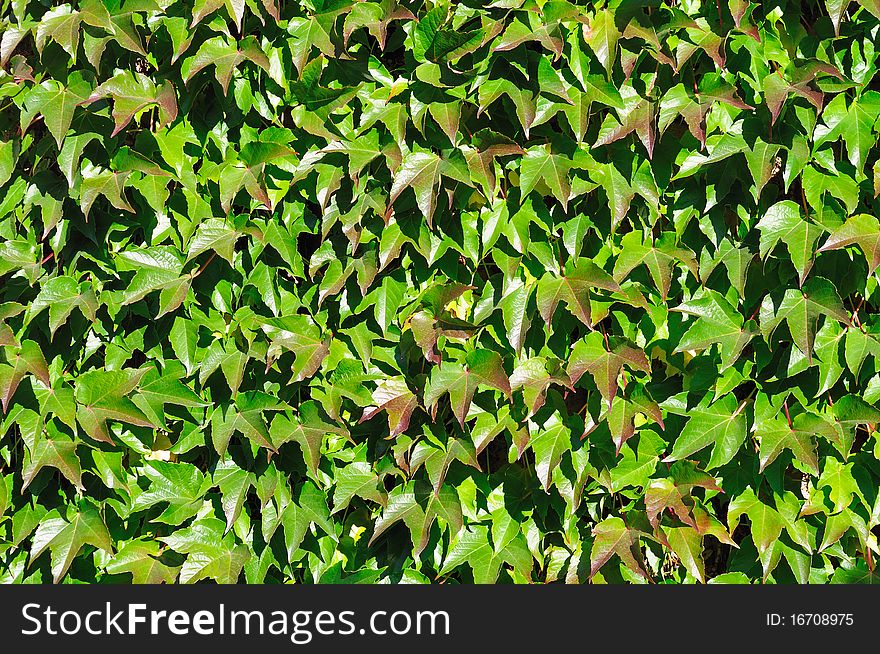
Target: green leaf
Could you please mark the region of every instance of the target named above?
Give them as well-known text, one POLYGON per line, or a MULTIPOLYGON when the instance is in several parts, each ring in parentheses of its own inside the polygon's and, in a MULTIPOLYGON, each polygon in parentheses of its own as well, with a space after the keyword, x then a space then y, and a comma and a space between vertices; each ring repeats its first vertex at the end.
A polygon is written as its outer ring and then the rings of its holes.
POLYGON ((566 212, 571 191, 571 185, 569 179, 569 173, 572 164, 568 158, 551 152, 549 146, 537 146, 526 150, 521 162, 520 175, 520 189, 523 197, 527 196, 536 186, 539 181, 543 181, 566 212))
POLYGON ((615 23, 615 17, 610 10, 606 9, 596 13, 590 21, 588 27, 584 30, 585 40, 610 77, 617 55, 617 47, 620 33, 615 23))
POLYGON ((154 428, 155 426, 127 396, 135 388, 141 374, 133 371, 118 371, 92 370, 79 376, 75 385, 76 413, 77 421, 89 437, 95 440, 113 444, 107 425, 108 420, 118 421, 137 426, 154 428))
POLYGON ((158 538, 173 550, 187 556, 179 572, 179 582, 185 584, 197 582, 204 579, 212 579, 221 584, 232 584, 237 583, 243 568, 251 557, 251 553, 245 545, 237 544, 232 533, 224 534, 224 521, 211 517, 197 519, 189 527, 177 531, 170 535, 158 538))
POLYGON ((559 384, 571 388, 572 383, 568 375, 563 369, 560 361, 556 359, 548 359, 544 357, 534 357, 524 361, 517 366, 510 377, 510 385, 512 390, 522 389, 524 400, 529 411, 529 415, 536 413, 544 403, 548 387, 552 384, 559 384))
POLYGON ((222 456, 226 452, 231 436, 235 433, 241 433, 257 446, 267 449, 272 453, 277 453, 278 449, 271 436, 264 415, 265 411, 280 411, 289 407, 272 396, 259 391, 248 391, 238 395, 232 404, 216 407, 211 417, 213 445, 217 453, 222 456))
POLYGON ((21 114, 21 128, 24 132, 34 121, 37 116, 41 115, 47 128, 54 138, 58 148, 60 150, 71 125, 76 107, 85 102, 91 94, 92 86, 81 73, 74 73, 69 76, 66 86, 53 79, 46 80, 31 89, 25 98, 21 114))
POLYGON ((222 36, 217 36, 206 41, 201 45, 198 51, 187 63, 183 77, 184 82, 188 83, 190 79, 207 66, 213 65, 215 69, 215 76, 225 95, 228 91, 229 84, 236 69, 244 62, 250 62, 263 69, 266 73, 270 73, 270 62, 257 41, 253 36, 249 36, 237 42, 231 42, 222 36))
POLYGON ((733 499, 728 507, 727 522, 730 531, 734 530, 739 523, 742 515, 747 515, 751 524, 751 533, 758 552, 763 554, 770 548, 779 537, 784 527, 784 523, 779 513, 774 509, 759 499, 750 487, 733 499))
POLYGON ((558 413, 554 413, 545 423, 530 436, 530 446, 535 456, 535 470, 545 490, 549 489, 554 470, 559 466, 565 453, 572 449, 572 430, 562 422, 558 413))
POLYGON ((601 334, 593 332, 575 343, 568 361, 567 372, 574 385, 583 374, 589 372, 600 392, 610 406, 617 393, 620 375, 625 365, 633 370, 639 370, 649 374, 651 370, 650 364, 644 352, 618 339, 605 341, 601 334))
POLYGON ((677 352, 705 349, 713 344, 718 343, 722 359, 721 372, 733 365, 740 356, 743 350, 755 334, 755 330, 749 325, 745 325, 742 317, 717 291, 707 290, 699 296, 678 306, 674 310, 698 318, 688 328, 675 350, 677 352))
POLYGON ((80 11, 75 11, 68 3, 53 8, 43 14, 37 26, 35 34, 35 44, 38 51, 42 52, 48 40, 56 41, 70 56, 75 62, 80 38, 80 25, 82 21, 82 15, 80 11))
POLYGON ((817 489, 828 488, 829 496, 834 506, 833 512, 838 513, 848 508, 856 496, 864 505, 864 498, 853 475, 853 463, 844 464, 832 457, 827 457, 824 462, 822 472, 817 483, 817 489))
POLYGON ((731 460, 746 439, 748 423, 742 405, 738 405, 735 396, 727 395, 709 405, 690 408, 685 404, 666 405, 666 408, 689 416, 688 422, 674 441, 671 453, 663 461, 670 462, 686 458, 710 445, 714 445, 707 468, 720 467, 731 460))
POLYGON ((302 486, 297 500, 288 504, 281 516, 281 522, 284 528, 285 542, 289 559, 295 559, 294 554, 301 544, 310 526, 314 524, 319 527, 332 538, 336 541, 336 534, 330 515, 325 494, 310 482, 305 482, 302 486))
POLYGON ((642 265, 646 266, 661 296, 665 300, 668 296, 671 287, 673 271, 678 262, 684 264, 692 273, 694 277, 698 277, 698 267, 697 262, 692 251, 687 248, 677 246, 668 238, 669 234, 664 234, 664 238, 653 244, 645 243, 637 232, 630 232, 622 237, 621 241, 622 251, 615 263, 613 276, 619 283, 628 277, 631 271, 637 267, 642 265))
POLYGON ((98 86, 84 102, 91 103, 105 97, 110 97, 113 101, 113 117, 116 125, 110 136, 115 136, 128 125, 130 121, 142 112, 154 106, 159 110, 159 129, 175 120, 178 113, 177 99, 173 85, 167 81, 158 87, 146 76, 138 73, 122 72, 98 86))
POLYGON ((814 475, 818 476, 819 472, 816 445, 814 441, 814 435, 832 430, 831 426, 826 423, 819 417, 808 414, 799 414, 793 419, 791 427, 784 419, 777 418, 756 423, 755 428, 755 435, 760 443, 760 471, 774 461, 783 449, 788 449, 798 461, 805 465, 814 475))
POLYGON ((26 340, 18 347, 6 349, 8 363, 0 366, 0 398, 4 413, 8 411, 18 386, 26 374, 33 375, 46 385, 50 382, 48 368, 40 348, 34 341, 26 340))
POLYGON ((295 358, 293 369, 294 376, 293 381, 302 381, 311 377, 316 373, 329 351, 330 337, 323 337, 319 328, 305 316, 290 316, 265 322, 261 327, 272 342, 269 353, 274 359, 284 349, 294 352, 295 358))
POLYGON ((122 545, 116 554, 106 567, 107 572, 111 574, 131 574, 132 584, 169 584, 175 582, 181 566, 169 566, 161 560, 161 546, 158 542, 147 540, 131 540, 122 545))
POLYGON ((762 191, 766 185, 778 169, 777 155, 781 147, 780 145, 766 143, 759 139, 751 149, 745 153, 746 160, 755 185, 754 190, 757 200, 759 199, 762 191))
POLYGON ((202 499, 207 490, 205 476, 193 465, 186 463, 170 463, 159 461, 148 461, 143 469, 143 473, 150 483, 146 490, 134 498, 131 509, 132 512, 142 511, 160 503, 167 503, 168 507, 154 520, 171 525, 179 525, 196 514, 202 506, 202 499))
POLYGON ((442 486, 439 494, 435 494, 431 488, 417 483, 409 483, 405 485, 398 485, 389 493, 387 505, 376 523, 370 542, 371 544, 396 522, 403 521, 409 530, 414 548, 414 556, 418 557, 427 545, 432 526, 438 518, 442 519, 453 536, 462 528, 462 516, 460 503, 456 491, 447 485, 442 486))
POLYGON ((833 250, 855 245, 860 248, 867 260, 869 268, 869 274, 873 273, 880 264, 880 221, 874 216, 867 214, 858 214, 847 219, 845 223, 832 232, 820 248, 818 252, 833 250))
POLYGON ((395 173, 389 199, 389 205, 394 203, 404 190, 411 187, 415 193, 418 207, 430 226, 436 208, 438 188, 443 168, 443 161, 441 157, 433 153, 423 152, 413 152, 406 156, 395 173))
POLYGON ((591 261, 581 258, 567 264, 563 276, 558 276, 547 273, 540 279, 537 285, 536 297, 538 309, 545 322, 549 324, 559 302, 563 300, 571 313, 589 327, 592 326, 590 298, 590 288, 600 288, 611 291, 620 291, 620 286, 611 276, 591 261))
POLYGON ((103 519, 96 508, 87 502, 83 502, 77 508, 69 520, 59 517, 48 517, 39 524, 33 537, 32 547, 30 552, 31 560, 37 559, 47 548, 51 554, 53 581, 58 584, 64 576, 79 552, 86 544, 101 549, 109 553, 113 552, 112 540, 103 519))
POLYGON ((769 339, 783 320, 787 323, 791 336, 795 344, 811 363, 818 319, 822 314, 847 324, 849 319, 834 285, 825 278, 815 277, 806 282, 800 290, 788 288, 777 308, 769 294, 763 301, 760 308, 760 325, 765 338, 769 339))
POLYGON ((441 575, 448 574, 457 567, 466 563, 471 567, 474 577, 474 582, 480 584, 495 583, 502 567, 506 564, 517 570, 521 575, 528 575, 532 568, 532 558, 524 539, 520 534, 498 551, 490 538, 489 530, 484 526, 478 525, 461 531, 458 538, 450 549, 440 571, 441 575))
POLYGON ((788 199, 772 205, 757 225, 761 233, 759 250, 761 258, 766 259, 780 241, 785 244, 791 256, 791 261, 799 275, 799 284, 803 285, 805 279, 813 264, 814 248, 815 242, 822 233, 821 228, 803 219, 798 205, 788 199))
POLYGON ((65 324, 74 309, 79 309, 82 314, 94 322, 98 304, 91 286, 88 282, 78 283, 74 278, 67 276, 58 276, 48 280, 40 287, 40 292, 30 306, 28 313, 28 320, 32 319, 48 307, 50 334, 54 336, 59 327, 65 324))
POLYGON ((39 471, 48 466, 56 469, 81 492, 85 490, 82 480, 82 472, 80 460, 76 453, 76 443, 59 432, 51 436, 38 436, 32 446, 28 448, 22 472, 22 490, 27 489, 39 471))
POLYGON ((488 350, 476 350, 468 354, 463 365, 450 361, 444 362, 434 369, 424 395, 425 407, 432 415, 436 414, 437 401, 443 394, 448 393, 451 401, 453 412, 462 428, 474 395, 479 386, 487 386, 502 392, 510 399, 511 387, 500 356, 496 353, 488 350))
POLYGON ((384 507, 387 503, 387 494, 381 485, 379 476, 372 470, 369 463, 356 461, 348 464, 344 467, 339 469, 335 478, 335 485, 333 499, 333 514, 344 510, 350 503, 355 496, 378 503, 384 507))
POLYGON ((348 436, 348 432, 343 428, 323 420, 318 409, 318 405, 312 401, 305 401, 299 407, 298 414, 294 420, 290 420, 284 414, 279 414, 274 418, 270 429, 271 441, 278 447, 289 441, 294 441, 299 444, 308 468, 312 476, 316 476, 321 457, 321 449, 325 436, 334 434, 348 436))
POLYGON ((647 580, 651 578, 650 574, 646 569, 638 546, 640 534, 637 530, 629 528, 620 517, 608 517, 594 527, 592 531, 594 538, 590 555, 590 578, 594 577, 613 555, 617 555, 622 563, 637 575, 647 580))
POLYGON ((416 24, 413 42, 414 47, 412 51, 417 61, 439 61, 472 43, 479 43, 483 34, 482 30, 465 30, 445 29, 441 28, 446 19, 448 9, 438 6, 430 11, 416 24))

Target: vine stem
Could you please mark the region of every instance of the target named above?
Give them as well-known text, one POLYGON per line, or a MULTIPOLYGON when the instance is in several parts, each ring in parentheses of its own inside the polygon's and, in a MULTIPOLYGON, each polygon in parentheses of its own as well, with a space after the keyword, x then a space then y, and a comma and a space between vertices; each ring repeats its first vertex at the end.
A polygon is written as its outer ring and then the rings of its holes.
POLYGON ((758 388, 754 388, 751 392, 747 397, 743 399, 732 416, 735 417, 739 415, 745 407, 747 403, 751 400, 756 393, 758 388))
POLYGON ((216 256, 216 251, 211 253, 209 257, 202 265, 192 276, 193 280, 194 279, 199 276, 207 267, 213 260, 216 256))

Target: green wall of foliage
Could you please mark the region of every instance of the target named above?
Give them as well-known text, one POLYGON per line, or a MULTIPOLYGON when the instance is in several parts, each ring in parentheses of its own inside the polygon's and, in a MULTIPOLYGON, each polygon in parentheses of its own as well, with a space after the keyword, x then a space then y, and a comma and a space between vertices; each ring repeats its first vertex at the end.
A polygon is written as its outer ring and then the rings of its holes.
POLYGON ((873 581, 880 516, 880 368, 878 166, 880 4, 875 0, 813 2, 482 0, 194 0, 4 0, 0 42, 0 580, 7 582, 332 582, 815 583, 873 581))

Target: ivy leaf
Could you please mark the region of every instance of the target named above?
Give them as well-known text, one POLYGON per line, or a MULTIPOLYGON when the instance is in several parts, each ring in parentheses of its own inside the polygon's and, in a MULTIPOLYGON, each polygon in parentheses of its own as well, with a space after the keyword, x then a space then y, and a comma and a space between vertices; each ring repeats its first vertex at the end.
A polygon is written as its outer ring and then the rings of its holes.
POLYGON ((235 536, 231 533, 224 535, 224 521, 210 517, 205 517, 197 520, 188 527, 177 531, 170 535, 158 538, 173 550, 187 556, 178 574, 180 583, 194 583, 203 579, 212 579, 221 584, 232 584, 237 582, 243 568, 252 555, 245 545, 235 543, 235 536))
POLYGON ((51 39, 60 45, 70 56, 75 63, 80 37, 80 27, 82 20, 82 15, 80 11, 75 10, 67 3, 48 10, 41 18, 37 26, 35 37, 35 45, 41 55, 47 41, 51 39))
POLYGON ((635 132, 648 154, 648 158, 652 159, 656 139, 655 108, 649 101, 643 98, 631 87, 624 87, 626 93, 621 95, 625 106, 617 112, 617 118, 611 115, 607 115, 600 128, 594 147, 609 145, 626 137, 635 132))
POLYGON ((535 455, 535 470, 545 490, 549 489, 554 470, 559 466, 565 453, 572 449, 572 430, 564 424, 560 418, 558 413, 554 413, 530 438, 530 446, 535 455))
POLYGON ((48 307, 49 311, 49 319, 50 335, 54 336, 59 327, 65 324, 74 309, 79 309, 82 314, 91 321, 95 320, 98 303, 91 285, 87 282, 78 283, 75 279, 69 276, 58 276, 48 280, 41 286, 39 294, 31 304, 28 311, 26 320, 30 321, 48 307))
POLYGON ((678 306, 673 310, 697 317, 696 321, 690 325, 675 350, 677 352, 704 349, 715 343, 719 343, 722 360, 721 373, 734 364, 755 334, 755 330, 749 325, 745 325, 742 316, 717 292, 710 289, 693 299, 678 306))
POLYGON ((86 220, 95 201, 100 196, 104 196, 111 205, 117 209, 131 213, 135 213, 134 209, 126 198, 124 192, 125 183, 130 174, 128 171, 122 172, 105 169, 97 166, 89 165, 82 168, 81 172, 82 176, 80 206, 86 220))
POLYGON ((334 513, 344 510, 355 496, 376 502, 384 507, 387 503, 387 494, 381 485, 379 476, 372 470, 369 463, 355 461, 338 470, 335 480, 335 486, 333 498, 334 513))
POLYGON ((6 347, 7 363, 0 368, 0 396, 4 413, 8 412, 11 402, 20 383, 24 378, 25 374, 32 374, 47 386, 50 382, 48 368, 40 348, 34 341, 27 340, 22 342, 20 346, 11 348, 6 347))
POLYGON ((301 381, 312 377, 318 370, 329 351, 330 337, 322 337, 320 329, 305 316, 291 316, 266 321, 262 326, 263 331, 270 338, 272 345, 269 350, 269 356, 274 359, 283 348, 294 353, 295 357, 293 370, 294 374, 294 381, 301 381))
POLYGON ((572 382, 562 366, 562 362, 557 359, 549 359, 542 357, 534 357, 524 361, 517 366, 510 378, 510 386, 512 390, 522 389, 524 399, 530 415, 536 413, 544 403, 548 387, 552 384, 559 384, 571 388, 572 382))
POLYGON ((411 187, 415 193, 418 206, 430 226, 436 206, 438 189, 443 169, 443 159, 437 154, 425 152, 411 152, 402 162, 394 177, 394 181, 390 192, 389 205, 393 204, 400 195, 406 188, 411 187))
POLYGON ((694 577, 701 583, 705 583, 705 568, 702 556, 703 549, 702 544, 702 536, 695 530, 689 527, 668 527, 663 530, 670 548, 678 557, 681 562, 694 577))
POLYGON ((663 461, 672 462, 686 458, 710 445, 714 445, 707 468, 714 468, 723 465, 731 460, 747 437, 747 419, 742 406, 738 404, 735 397, 731 395, 726 395, 710 405, 698 406, 688 409, 686 404, 675 402, 666 403, 665 408, 688 415, 689 419, 684 428, 674 441, 672 451, 663 461))
POLYGON ((334 11, 332 10, 317 13, 306 17, 296 17, 291 20, 288 30, 292 37, 289 47, 296 70, 301 74, 309 59, 310 53, 314 47, 327 56, 333 56, 336 52, 331 38, 334 23, 338 17, 338 10, 334 11))
POLYGON ((539 312, 546 323, 550 323, 559 301, 564 301, 571 313, 587 326, 592 328, 590 297, 590 288, 600 288, 611 291, 620 291, 620 286, 611 276, 588 259, 580 258, 567 264, 563 276, 558 276, 547 273, 540 279, 537 285, 536 298, 539 312))
POLYGON ((847 366, 855 375, 858 375, 866 358, 870 355, 876 358, 880 356, 880 341, 877 340, 877 335, 871 332, 863 332, 862 330, 854 328, 848 328, 844 340, 844 354, 847 366))
POLYGON ((843 463, 831 457, 826 457, 821 474, 817 483, 817 489, 828 488, 831 501, 834 505, 834 512, 838 513, 848 508, 855 496, 864 503, 864 498, 853 475, 853 463, 843 463))
POLYGON ((96 508, 87 502, 81 502, 69 520, 59 517, 48 517, 39 524, 33 537, 33 542, 30 554, 31 560, 35 560, 47 549, 51 552, 53 581, 58 584, 64 576, 79 552, 86 544, 113 553, 113 543, 104 521, 96 508))
POLYGON ((93 440, 114 444, 107 427, 107 420, 118 421, 137 426, 155 428, 155 426, 127 396, 135 387, 143 372, 94 370, 79 376, 75 387, 76 417, 79 424, 93 440))
POLYGON ((594 577, 613 555, 617 555, 624 564, 635 574, 647 580, 652 579, 646 568, 638 545, 640 535, 639 531, 629 528, 621 518, 614 516, 605 519, 593 528, 594 539, 590 556, 590 578, 594 577))
POLYGON ((116 127, 110 136, 114 136, 124 129, 134 117, 151 107, 158 107, 159 117, 158 130, 175 120, 178 113, 177 99, 173 85, 167 81, 158 87, 145 75, 129 72, 122 72, 98 86, 83 103, 91 103, 108 96, 113 99, 113 115, 116 127))
POLYGON ((211 416, 213 445, 220 456, 225 453, 232 435, 237 432, 243 434, 255 444, 268 450, 273 454, 279 452, 272 438, 263 415, 267 411, 280 411, 288 408, 285 403, 268 394, 257 391, 248 391, 238 395, 231 405, 217 407, 211 416))
POLYGON ((861 175, 864 168, 869 150, 876 145, 878 138, 875 127, 880 115, 880 94, 875 91, 868 91, 852 101, 847 108, 843 95, 837 96, 821 111, 825 127, 816 129, 815 142, 817 148, 826 142, 842 138, 846 146, 849 161, 861 175))
POLYGON ((289 558, 294 559, 294 554, 301 544, 309 527, 313 524, 319 527, 335 541, 337 538, 334 526, 330 518, 326 495, 311 482, 305 482, 300 489, 297 500, 289 502, 281 516, 281 522, 284 528, 285 542, 289 558))
POLYGON ((644 352, 619 339, 608 339, 607 344, 602 335, 596 332, 592 332, 574 344, 568 363, 567 372, 574 385, 584 373, 589 372, 600 392, 610 406, 617 393, 618 380, 625 365, 632 369, 650 373, 650 364, 644 352))
POLYGON ((143 540, 131 540, 122 545, 116 554, 106 567, 107 572, 111 574, 131 574, 132 584, 169 584, 175 581, 180 570, 180 566, 169 566, 161 560, 161 546, 157 541, 143 540))
POLYGON ((203 69, 210 65, 215 66, 215 76, 225 95, 228 91, 228 87, 236 68, 244 62, 248 61, 263 69, 266 73, 270 73, 270 61, 260 47, 258 42, 253 36, 249 36, 237 42, 231 42, 220 35, 204 42, 192 59, 188 60, 188 64, 183 75, 183 82, 188 83, 190 79, 203 69))
POLYGON ((778 169, 777 158, 777 154, 782 147, 777 144, 770 144, 758 139, 752 149, 745 153, 748 166, 755 184, 754 191, 757 200, 759 199, 762 191, 766 185, 778 169))
POLYGON ((596 13, 590 21, 589 25, 585 27, 584 32, 586 41, 600 62, 605 68, 610 78, 612 68, 616 60, 618 41, 620 37, 620 33, 615 23, 615 18, 611 11, 605 9, 596 13))
POLYGON ((698 264, 692 251, 684 247, 678 247, 672 242, 667 233, 657 242, 652 245, 645 243, 637 232, 630 232, 622 237, 621 241, 622 251, 615 264, 613 276, 619 283, 625 279, 633 269, 641 265, 646 266, 663 300, 667 298, 671 287, 673 271, 678 262, 682 263, 691 271, 694 276, 698 278, 698 264))
POLYGON ((539 181, 543 181, 566 212, 571 192, 571 185, 569 179, 569 172, 571 168, 571 161, 562 155, 553 154, 550 150, 548 145, 531 148, 526 150, 522 159, 520 171, 520 189, 523 197, 527 196, 534 189, 539 181))
POLYGON ((830 425, 818 417, 806 413, 795 416, 790 427, 785 420, 777 418, 760 422, 755 425, 755 434, 760 442, 760 471, 776 459, 783 449, 789 449, 795 458, 806 466, 814 475, 819 476, 819 471, 816 446, 813 435, 827 433, 833 429, 830 425))
POLYGON ((478 525, 461 531, 459 536, 447 555, 439 574, 443 575, 448 574, 458 566, 467 563, 473 571, 475 584, 495 583, 503 565, 508 564, 520 573, 527 576, 532 567, 532 556, 522 536, 515 538, 498 550, 491 540, 488 527, 478 525))
POLYGON ((384 0, 380 2, 364 2, 354 5, 345 18, 343 30, 344 43, 346 47, 352 34, 357 30, 365 27, 377 39, 381 50, 385 50, 389 23, 395 20, 415 20, 415 17, 410 10, 393 0, 384 0))
POLYGON ((76 453, 76 442, 58 432, 52 435, 38 435, 33 445, 28 448, 22 472, 22 490, 26 489, 33 481, 38 472, 48 466, 56 469, 81 492, 85 490, 82 480, 82 472, 80 459, 76 453))
POLYGON ((387 412, 390 433, 392 437, 403 433, 408 427, 412 413, 418 405, 418 397, 410 391, 404 379, 400 378, 390 378, 378 382, 372 397, 375 406, 366 408, 363 413, 360 422, 368 420, 382 410, 387 412))
POLYGON ((295 441, 300 445, 304 459, 311 474, 316 477, 321 455, 321 449, 325 436, 329 434, 348 436, 347 430, 334 424, 324 421, 320 414, 317 403, 311 401, 306 401, 301 404, 295 420, 291 420, 283 414, 278 414, 273 421, 270 429, 271 441, 278 447, 289 441, 295 441))
POLYGON ((462 528, 462 516, 460 503, 456 492, 449 486, 442 486, 439 494, 435 494, 429 486, 411 482, 405 485, 398 485, 388 494, 388 502, 380 517, 376 522, 370 544, 374 542, 390 527, 398 521, 403 521, 409 529, 414 549, 414 556, 418 557, 427 545, 431 529, 438 517, 444 521, 453 535, 462 528))
POLYGON ((208 406, 198 395, 180 381, 180 373, 170 372, 164 375, 155 369, 151 369, 141 379, 137 389, 137 394, 131 399, 154 424, 166 428, 164 408, 166 404, 191 408, 208 406))
MULTIPOLYGON (((665 428, 662 417, 662 412, 660 408, 643 387, 630 383, 626 398, 617 393, 610 403, 608 409, 600 416, 600 420, 605 420, 611 433, 612 439, 616 447, 615 453, 619 454, 623 446, 635 433, 635 421, 637 414, 641 414, 665 428)), ((590 420, 585 431, 589 433, 595 427, 595 423, 590 420)))
POLYGON ((487 128, 475 133, 472 138, 473 147, 467 147, 464 152, 471 178, 475 181, 482 184, 488 191, 490 195, 494 195, 497 183, 494 163, 497 157, 523 154, 523 149, 512 140, 487 128))
POLYGON ((692 490, 697 487, 717 491, 721 490, 716 481, 712 476, 699 470, 687 462, 678 462, 670 470, 671 476, 666 478, 652 480, 645 489, 645 499, 646 515, 651 525, 656 531, 660 522, 660 514, 664 511, 669 510, 682 522, 696 530, 698 526, 693 513, 694 503, 691 497, 692 490))
POLYGON ((142 511, 160 503, 168 503, 167 508, 154 520, 171 525, 179 525, 196 514, 202 506, 202 500, 207 490, 205 475, 194 466, 187 463, 171 463, 159 461, 148 461, 143 469, 143 474, 150 481, 149 488, 134 498, 131 509, 132 512, 142 511))
POLYGON ((761 233, 760 240, 760 257, 766 259, 780 241, 784 242, 790 253, 792 262, 799 274, 799 284, 803 285, 805 279, 813 264, 814 245, 821 233, 821 228, 803 219, 798 205, 788 199, 775 204, 769 208, 757 226, 761 233))
POLYGON ((825 315, 844 323, 849 324, 849 319, 834 285, 825 278, 816 277, 807 281, 800 290, 787 289, 777 308, 769 295, 763 300, 760 310, 760 325, 765 338, 769 339, 782 321, 786 322, 794 342, 811 363, 818 317, 825 315))
POLYGON ((442 28, 447 16, 447 8, 438 6, 430 11, 417 23, 413 40, 413 54, 417 61, 439 61, 472 43, 479 43, 483 34, 482 30, 459 30, 442 28))
POLYGON ((728 528, 732 532, 739 523, 742 515, 747 515, 751 524, 751 533, 758 552, 762 554, 768 550, 779 537, 784 527, 784 523, 780 515, 775 509, 761 501, 750 487, 732 500, 729 506, 727 517, 728 528))
POLYGON ((511 387, 500 356, 496 353, 488 350, 475 350, 466 356, 464 366, 449 360, 444 362, 434 369, 424 395, 425 408, 435 416, 437 402, 442 395, 448 392, 454 413, 459 423, 463 427, 473 396, 480 385, 496 389, 511 398, 511 387))
POLYGON ((861 249, 867 260, 869 268, 869 274, 873 273, 880 264, 880 221, 874 216, 867 214, 858 214, 847 219, 845 223, 832 232, 818 251, 820 252, 838 249, 852 245, 856 245, 861 249))
POLYGON ((20 121, 22 132, 26 131, 38 115, 43 116, 44 123, 56 142, 60 151, 71 125, 76 107, 87 101, 92 92, 92 86, 82 73, 74 72, 68 78, 66 86, 53 79, 46 80, 31 89, 25 98, 20 121))

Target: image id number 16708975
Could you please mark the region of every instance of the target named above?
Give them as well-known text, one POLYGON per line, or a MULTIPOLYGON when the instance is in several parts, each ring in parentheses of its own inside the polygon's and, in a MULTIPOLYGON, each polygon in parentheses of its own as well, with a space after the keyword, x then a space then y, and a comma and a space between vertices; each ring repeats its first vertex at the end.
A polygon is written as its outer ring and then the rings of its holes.
POLYGON ((766 613, 766 626, 794 626, 798 627, 809 626, 853 626, 854 622, 854 618, 852 613, 793 613, 784 615, 777 613, 766 613))

